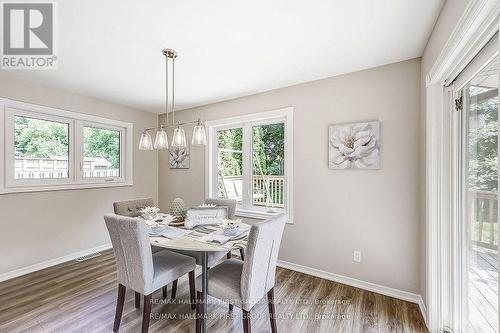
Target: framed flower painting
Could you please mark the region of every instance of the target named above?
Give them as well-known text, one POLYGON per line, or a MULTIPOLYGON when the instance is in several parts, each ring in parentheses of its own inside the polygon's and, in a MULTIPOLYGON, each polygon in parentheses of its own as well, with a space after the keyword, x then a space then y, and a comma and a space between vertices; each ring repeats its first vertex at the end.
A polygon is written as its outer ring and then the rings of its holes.
POLYGON ((189 169, 190 165, 190 157, 189 150, 186 146, 186 148, 171 148, 169 151, 169 163, 170 169, 189 169))
POLYGON ((329 126, 329 169, 380 169, 380 121, 374 121, 372 122, 365 122, 346 124, 333 125, 329 126))

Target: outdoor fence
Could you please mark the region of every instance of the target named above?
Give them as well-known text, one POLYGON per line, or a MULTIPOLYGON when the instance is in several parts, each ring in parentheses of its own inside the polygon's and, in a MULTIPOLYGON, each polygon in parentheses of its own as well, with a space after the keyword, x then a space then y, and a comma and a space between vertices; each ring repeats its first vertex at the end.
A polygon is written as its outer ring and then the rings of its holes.
POLYGON ((470 221, 472 221, 471 231, 471 239, 475 245, 497 250, 498 246, 498 200, 497 193, 488 191, 468 191, 468 211, 470 215, 470 221))

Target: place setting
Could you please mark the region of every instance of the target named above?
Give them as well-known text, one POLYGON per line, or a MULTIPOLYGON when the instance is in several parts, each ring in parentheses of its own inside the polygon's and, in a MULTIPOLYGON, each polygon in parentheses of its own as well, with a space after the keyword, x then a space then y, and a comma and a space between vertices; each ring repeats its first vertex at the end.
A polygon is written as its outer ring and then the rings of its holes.
POLYGON ((198 207, 186 209, 184 215, 176 215, 161 213, 159 207, 151 207, 147 206, 139 210, 140 216, 144 221, 148 228, 148 234, 152 241, 156 243, 164 243, 167 241, 177 239, 185 236, 196 241, 220 246, 226 248, 244 248, 246 238, 250 229, 250 225, 246 224, 240 219, 227 219, 227 207, 216 206, 204 204, 198 207))

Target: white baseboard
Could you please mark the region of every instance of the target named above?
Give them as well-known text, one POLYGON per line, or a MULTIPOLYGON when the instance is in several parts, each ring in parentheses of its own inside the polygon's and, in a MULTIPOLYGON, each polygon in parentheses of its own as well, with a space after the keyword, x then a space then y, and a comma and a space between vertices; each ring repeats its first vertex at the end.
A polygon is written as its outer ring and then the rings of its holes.
POLYGON ((18 269, 1 274, 0 275, 0 282, 1 282, 30 273, 63 263, 72 260, 76 259, 76 258, 112 248, 111 243, 81 251, 73 253, 57 258, 48 260, 35 264, 18 269))
POLYGON ((354 287, 374 292, 406 301, 418 304, 424 320, 426 321, 426 312, 425 305, 421 296, 417 294, 412 293, 392 288, 353 278, 304 266, 281 260, 278 260, 278 266, 328 280, 348 285, 354 287))

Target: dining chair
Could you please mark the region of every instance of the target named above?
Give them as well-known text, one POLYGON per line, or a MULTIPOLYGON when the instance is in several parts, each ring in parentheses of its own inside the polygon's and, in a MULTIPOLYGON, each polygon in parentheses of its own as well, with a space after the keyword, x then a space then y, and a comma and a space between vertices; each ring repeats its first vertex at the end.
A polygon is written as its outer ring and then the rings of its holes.
MULTIPOLYGON (((228 215, 227 218, 233 220, 235 219, 235 214, 237 201, 233 199, 208 198, 207 198, 204 203, 207 204, 215 205, 216 206, 227 207, 228 211, 228 215)), ((240 256, 243 261, 244 259, 244 250, 240 248, 240 256)), ((232 258, 231 251, 227 253, 227 259, 228 259, 232 258)), ((221 257, 216 260, 220 260, 221 257)), ((210 263, 210 259, 209 257, 209 261, 210 263)))
MULTIPOLYGON (((255 304, 267 294, 271 328, 272 333, 277 333, 277 328, 275 316, 274 296, 275 274, 280 244, 286 219, 286 214, 280 214, 267 220, 255 223, 251 227, 249 234, 245 261, 234 259, 228 259, 208 271, 208 295, 230 303, 242 309, 243 313, 243 327, 245 333, 251 333, 251 319, 250 312, 255 304)), ((201 320, 207 320, 200 317, 201 309, 201 294, 198 290, 197 299, 196 331, 201 332, 201 320)), ((201 281, 198 277, 197 288, 201 285, 201 281)))
POLYGON ((126 216, 131 217, 137 217, 141 216, 140 208, 141 209, 147 206, 151 207, 155 205, 153 198, 142 198, 140 199, 136 199, 123 201, 113 202, 114 213, 118 215, 126 216))
MULTIPOLYGON (((118 215, 132 217, 137 217, 141 216, 140 208, 141 209, 147 206, 151 207, 155 206, 153 198, 141 198, 139 199, 135 199, 115 202, 113 203, 114 213, 118 215)), ((175 299, 178 280, 172 281, 172 294, 171 298, 175 299)), ((155 253, 161 251, 168 251, 163 248, 152 245, 152 252, 155 253)), ((192 306, 194 309, 194 299, 195 297, 194 282, 192 282, 193 286, 190 292, 192 296, 192 306)), ((135 298, 136 308, 140 307, 140 294, 136 293, 135 298)), ((167 286, 162 287, 162 293, 164 300, 167 296, 167 286)))
POLYGON ((142 326, 142 333, 148 332, 151 310, 151 303, 152 293, 189 272, 191 282, 194 278, 196 264, 193 258, 169 251, 160 251, 153 254, 151 249, 150 242, 146 225, 140 219, 114 214, 106 214, 104 218, 111 240, 115 256, 117 269, 118 295, 113 332, 117 332, 119 328, 124 305, 126 287, 131 289, 138 293, 144 295, 144 300, 142 326))

